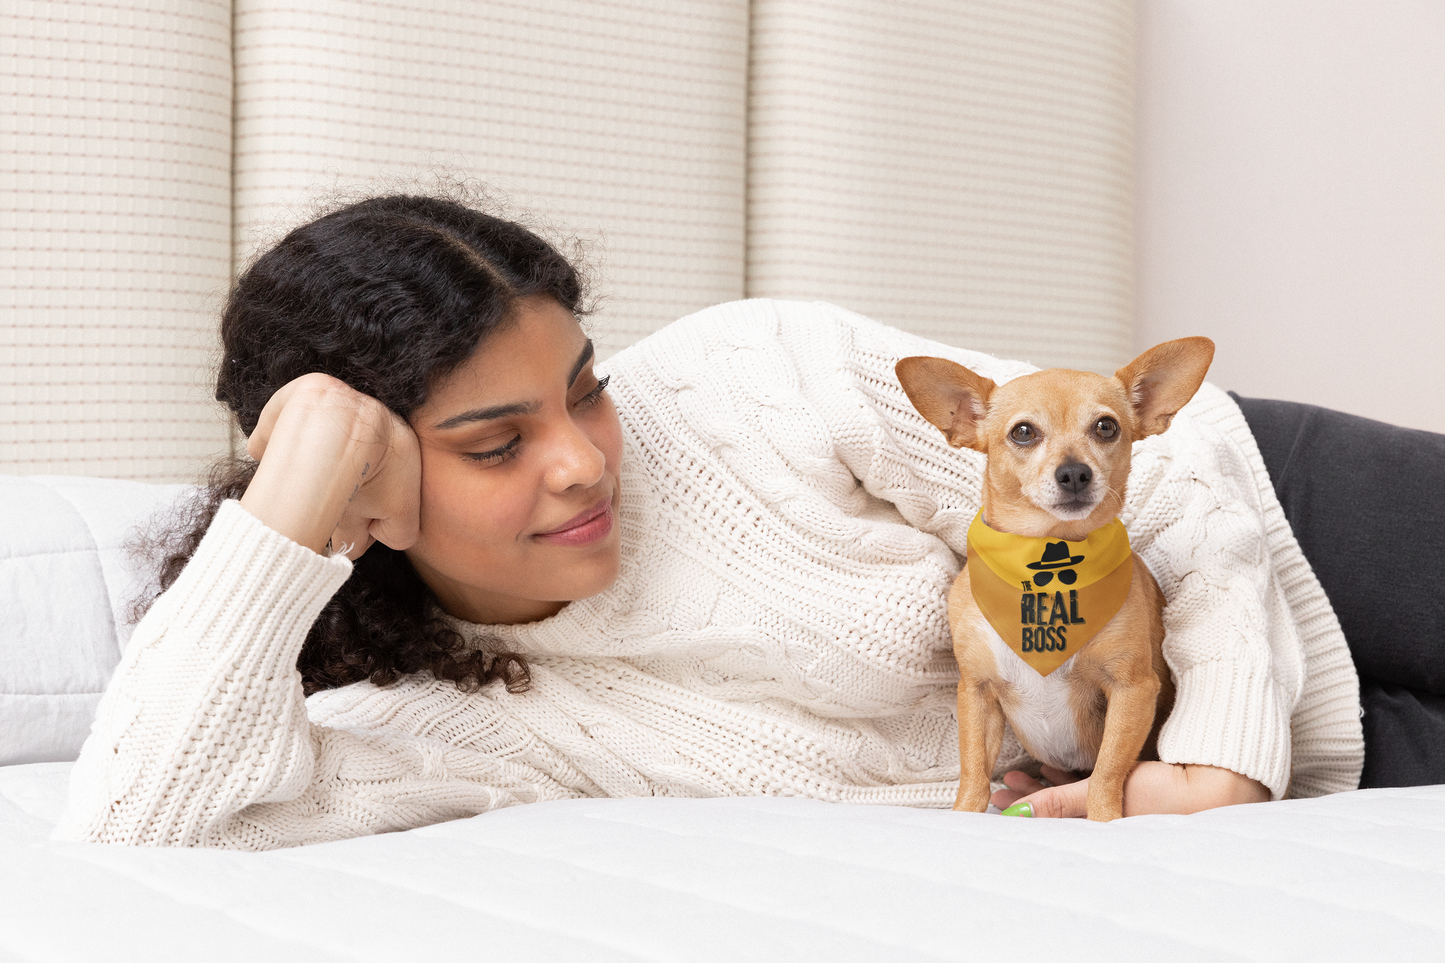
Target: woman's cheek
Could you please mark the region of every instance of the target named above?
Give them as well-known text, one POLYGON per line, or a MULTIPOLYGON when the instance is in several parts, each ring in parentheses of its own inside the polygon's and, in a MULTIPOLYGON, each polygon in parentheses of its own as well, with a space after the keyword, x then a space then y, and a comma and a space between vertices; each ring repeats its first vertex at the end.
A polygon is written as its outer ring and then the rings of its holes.
POLYGON ((456 486, 446 495, 450 504, 449 523, 456 538, 464 539, 481 551, 493 551, 516 542, 528 528, 536 501, 536 488, 523 466, 511 462, 480 471, 456 486))
POLYGON ((603 409, 599 436, 595 442, 604 454, 609 471, 615 474, 619 470, 623 446, 620 419, 611 398, 604 395, 602 405, 603 409))
POLYGON ((486 516, 497 506, 487 491, 486 470, 452 454, 433 450, 430 457, 423 455, 420 515, 422 539, 436 546, 476 541, 479 533, 492 527, 486 516))

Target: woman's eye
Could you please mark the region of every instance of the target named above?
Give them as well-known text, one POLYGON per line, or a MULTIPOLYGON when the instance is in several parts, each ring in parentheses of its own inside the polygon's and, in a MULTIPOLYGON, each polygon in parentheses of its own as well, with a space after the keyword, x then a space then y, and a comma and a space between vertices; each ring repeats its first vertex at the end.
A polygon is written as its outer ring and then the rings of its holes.
POLYGON ((1028 445, 1033 443, 1037 438, 1037 431, 1031 424, 1025 423, 1020 423, 1012 428, 1009 435, 1011 440, 1020 445, 1028 445))
POLYGON ((470 460, 491 464, 503 462, 515 456, 522 436, 517 435, 504 445, 486 452, 465 453, 464 457, 470 460))
POLYGON ((581 398, 577 403, 577 407, 582 408, 589 407, 598 403, 610 380, 610 375, 601 378, 593 389, 581 398))
POLYGON ((1119 429, 1118 423, 1112 418, 1105 417, 1098 420, 1095 426, 1095 432, 1098 437, 1103 440, 1112 440, 1118 435, 1119 429))

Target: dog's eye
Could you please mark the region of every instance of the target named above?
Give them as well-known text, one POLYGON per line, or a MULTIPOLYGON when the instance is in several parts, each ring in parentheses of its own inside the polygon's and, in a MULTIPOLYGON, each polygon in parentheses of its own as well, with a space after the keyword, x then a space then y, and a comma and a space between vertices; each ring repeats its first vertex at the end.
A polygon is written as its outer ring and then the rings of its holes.
POLYGON ((1117 437, 1119 430, 1118 424, 1114 419, 1107 417, 1099 419, 1096 423, 1095 428, 1095 432, 1098 437, 1103 440, 1112 440, 1117 437))
POLYGON ((1009 436, 1011 440, 1020 445, 1028 445, 1033 443, 1037 438, 1037 431, 1033 426, 1027 423, 1020 423, 1012 428, 1009 436))

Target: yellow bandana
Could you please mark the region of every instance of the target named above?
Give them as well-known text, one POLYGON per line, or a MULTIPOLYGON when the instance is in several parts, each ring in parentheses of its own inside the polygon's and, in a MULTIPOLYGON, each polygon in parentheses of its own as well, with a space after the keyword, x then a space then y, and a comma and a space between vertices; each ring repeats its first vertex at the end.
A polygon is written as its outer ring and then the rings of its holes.
POLYGON ((1002 533, 988 527, 980 513, 970 525, 967 544, 968 568, 973 595, 984 616, 1007 644, 1041 675, 1048 675, 1080 649, 1117 613, 1128 593, 1132 578, 1132 554, 1126 529, 1118 519, 1088 534, 1084 541, 1070 542, 1002 533))

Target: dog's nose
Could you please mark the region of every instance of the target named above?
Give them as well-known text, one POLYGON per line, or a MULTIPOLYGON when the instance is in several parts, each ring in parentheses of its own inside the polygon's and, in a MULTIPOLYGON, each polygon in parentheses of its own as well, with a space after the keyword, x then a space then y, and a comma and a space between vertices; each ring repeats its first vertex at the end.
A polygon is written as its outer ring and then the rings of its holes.
POLYGON ((1092 470, 1086 465, 1082 463, 1071 463, 1059 467, 1055 473, 1056 482, 1064 489, 1073 494, 1077 494, 1085 490, 1092 481, 1092 470))

